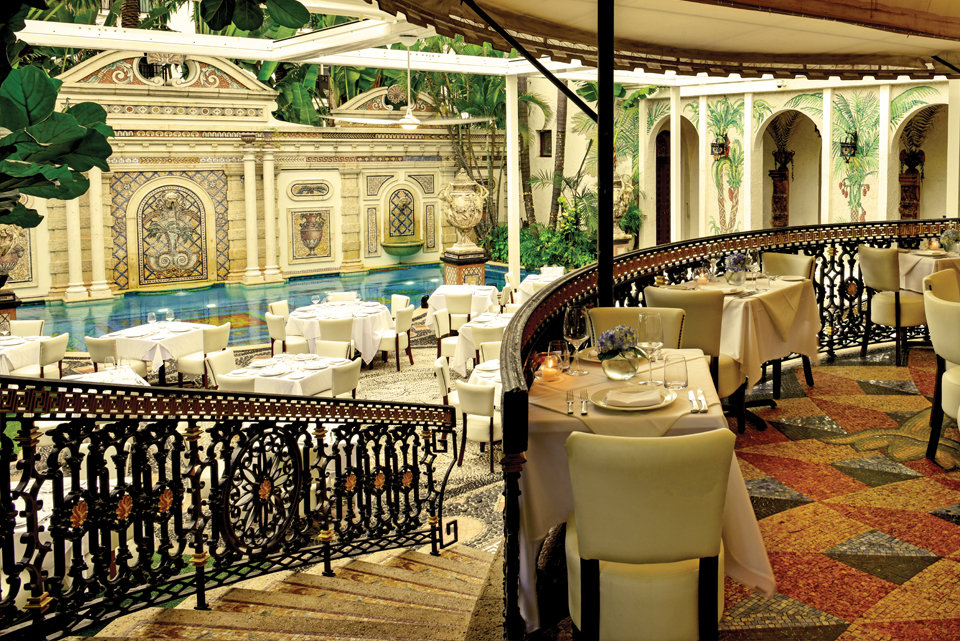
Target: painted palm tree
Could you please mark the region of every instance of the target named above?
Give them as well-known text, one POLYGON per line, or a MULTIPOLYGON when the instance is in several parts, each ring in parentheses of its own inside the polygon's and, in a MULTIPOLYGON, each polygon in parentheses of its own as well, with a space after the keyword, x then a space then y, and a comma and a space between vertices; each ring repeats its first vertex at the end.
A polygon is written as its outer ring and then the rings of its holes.
POLYGON ((842 177, 838 184, 842 194, 847 200, 850 222, 861 222, 866 220, 866 211, 863 201, 870 189, 869 178, 878 172, 879 164, 879 135, 880 105, 878 96, 874 93, 865 93, 856 92, 848 99, 842 94, 835 94, 833 104, 833 123, 834 133, 831 147, 834 160, 833 173, 842 177), (856 152, 853 158, 846 159, 841 156, 841 140, 855 135, 857 141, 856 152))
MULTIPOLYGON (((740 187, 743 175, 743 153, 739 141, 735 140, 736 145, 731 144, 730 153, 725 157, 714 158, 712 166, 712 175, 717 193, 718 217, 710 222, 715 233, 726 234, 736 230, 740 187), (726 204, 728 195, 732 205, 728 220, 726 204)), ((742 133, 743 129, 744 103, 743 99, 732 102, 724 95, 720 100, 708 104, 707 129, 713 139, 728 139, 731 130, 742 133)))
POLYGON ((768 116, 773 112, 773 107, 768 101, 761 99, 756 99, 753 103, 753 120, 756 126, 760 125, 765 119, 768 116))

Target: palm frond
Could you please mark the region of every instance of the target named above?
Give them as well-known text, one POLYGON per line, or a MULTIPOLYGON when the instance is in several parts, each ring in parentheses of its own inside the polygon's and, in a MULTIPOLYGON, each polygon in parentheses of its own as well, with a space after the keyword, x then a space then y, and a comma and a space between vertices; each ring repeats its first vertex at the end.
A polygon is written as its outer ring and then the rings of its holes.
POLYGON ((935 117, 944 109, 944 105, 933 105, 920 110, 905 124, 900 138, 903 145, 908 149, 915 150, 920 148, 924 144, 927 132, 935 117))
POLYGON ((890 127, 895 129, 910 110, 920 105, 929 104, 928 98, 940 98, 940 92, 935 88, 928 86, 917 86, 904 91, 891 101, 890 127))
POLYGON ((647 133, 650 133, 653 127, 659 120, 670 112, 670 103, 667 101, 657 101, 647 110, 647 133))
POLYGON ((813 115, 822 120, 823 112, 823 96, 822 92, 814 93, 798 94, 785 103, 785 108, 794 109, 798 109, 813 115))
POLYGON ((753 116, 754 122, 758 125, 762 123, 766 117, 772 113, 773 109, 772 104, 763 99, 756 99, 753 104, 753 116))

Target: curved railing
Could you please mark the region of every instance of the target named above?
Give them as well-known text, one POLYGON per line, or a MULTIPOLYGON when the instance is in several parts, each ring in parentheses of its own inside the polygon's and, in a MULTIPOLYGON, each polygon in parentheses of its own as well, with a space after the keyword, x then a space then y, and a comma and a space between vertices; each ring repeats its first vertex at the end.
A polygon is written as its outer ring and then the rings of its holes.
POLYGON ((199 608, 205 607, 205 590, 267 573, 321 563, 331 575, 331 560, 392 548, 431 545, 434 554, 457 539, 455 522, 441 531, 444 489, 453 466, 457 443, 454 409, 449 406, 108 385, 0 377, 0 461, 10 472, 8 483, 0 484, 0 637, 37 639, 67 636, 124 614, 196 594, 199 608))
MULTIPOLYGON (((614 260, 614 300, 622 304, 637 304, 639 291, 658 282, 678 282, 689 278, 689 271, 710 257, 722 257, 732 252, 750 250, 804 253, 816 258, 815 284, 822 328, 819 337, 821 351, 833 355, 837 350, 859 345, 862 340, 862 311, 865 307, 865 294, 856 258, 858 244, 887 247, 895 243, 902 248, 917 248, 921 240, 938 237, 949 224, 957 224, 958 219, 853 223, 772 229, 691 240, 639 250, 617 256, 614 260)), ((541 290, 515 314, 505 333, 501 354, 503 389, 502 409, 504 458, 502 463, 505 483, 505 564, 506 634, 511 639, 522 639, 524 625, 518 609, 519 568, 519 480, 527 447, 527 391, 533 380, 530 354, 545 347, 549 340, 562 338, 562 312, 568 304, 591 305, 597 303, 597 265, 593 264, 570 273, 541 290)), ((893 335, 875 327, 871 334, 871 343, 892 340, 893 335)))

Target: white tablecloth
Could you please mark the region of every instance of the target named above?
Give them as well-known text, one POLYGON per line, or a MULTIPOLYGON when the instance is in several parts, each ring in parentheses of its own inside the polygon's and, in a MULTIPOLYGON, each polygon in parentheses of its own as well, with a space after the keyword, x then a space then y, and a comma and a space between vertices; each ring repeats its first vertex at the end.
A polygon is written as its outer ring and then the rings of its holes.
POLYGON ((940 257, 924 256, 911 253, 899 253, 900 281, 901 288, 920 293, 923 293, 923 278, 933 273, 947 269, 954 269, 960 276, 960 258, 956 253, 947 254, 940 257))
POLYGON ((386 329, 392 329, 395 325, 388 308, 381 304, 353 303, 338 303, 334 302, 300 308, 292 312, 286 326, 287 335, 302 336, 308 340, 310 351, 316 353, 316 340, 320 339, 320 319, 337 319, 352 316, 354 320, 352 337, 356 348, 360 353, 365 363, 370 363, 378 352, 382 332, 386 329))
MULTIPOLYGON (((33 365, 39 365, 40 359, 40 341, 48 337, 18 337, 24 341, 10 345, 0 345, 0 374, 7 375, 14 370, 33 365)), ((7 342, 14 342, 14 337, 7 337, 7 342)))
POLYGON ((428 299, 428 308, 426 324, 431 330, 435 328, 434 314, 437 310, 446 308, 445 293, 464 293, 468 291, 473 292, 472 305, 472 314, 480 314, 493 307, 499 310, 498 289, 494 286, 452 285, 441 285, 428 299))
POLYGON ((519 304, 525 304, 536 292, 535 283, 549 283, 558 278, 558 276, 545 276, 537 274, 531 274, 524 278, 524 280, 520 283, 517 294, 516 301, 519 304))
POLYGON ((186 331, 170 331, 169 326, 161 327, 159 322, 156 327, 144 325, 107 334, 106 337, 116 338, 118 358, 126 358, 152 362, 152 371, 158 371, 165 360, 173 360, 191 354, 203 351, 203 329, 211 327, 210 325, 194 323, 180 323, 180 327, 186 331), (153 330, 149 334, 139 335, 146 330, 153 330))
POLYGON ((506 327, 513 315, 509 314, 499 315, 491 314, 478 316, 478 321, 472 321, 464 325, 459 329, 456 349, 452 363, 452 368, 462 376, 466 376, 466 362, 474 357, 478 348, 473 339, 473 330, 477 323, 481 323, 486 327, 506 327))
POLYGON ((102 370, 85 374, 66 376, 61 380, 70 381, 76 381, 96 383, 121 384, 144 386, 149 386, 148 382, 137 374, 130 367, 121 367, 111 370, 102 370))
MULTIPOLYGON (((678 390, 678 399, 665 409, 636 412, 609 411, 588 404, 588 415, 580 416, 580 400, 575 401, 575 415, 566 415, 565 391, 585 388, 591 391, 616 384, 604 376, 599 365, 581 361, 581 366, 590 371, 590 375, 578 377, 562 376, 553 383, 535 382, 530 392, 528 449, 520 484, 521 525, 520 530, 520 607, 529 632, 539 628, 536 591, 536 553, 551 527, 566 520, 573 510, 572 493, 564 443, 571 432, 580 431, 619 436, 630 435, 641 437, 670 436, 719 429, 728 429, 706 362, 699 350, 663 350, 687 355, 689 389, 703 388, 710 410, 704 414, 691 414, 686 390, 678 390)), ((735 458, 731 463, 723 525, 726 574, 769 597, 776 592, 776 584, 748 493, 735 458)))
MULTIPOLYGON (((332 388, 332 360, 323 358, 310 361, 295 361, 285 365, 290 369, 290 373, 278 376, 262 376, 261 372, 279 361, 272 359, 257 362, 268 363, 263 367, 258 368, 254 367, 243 368, 220 376, 223 378, 231 376, 255 376, 254 393, 312 396, 332 388), (326 365, 324 369, 314 370, 300 368, 308 363, 321 363, 326 365), (305 374, 304 378, 297 378, 301 374, 305 374)), ((349 362, 344 359, 343 363, 349 362)))

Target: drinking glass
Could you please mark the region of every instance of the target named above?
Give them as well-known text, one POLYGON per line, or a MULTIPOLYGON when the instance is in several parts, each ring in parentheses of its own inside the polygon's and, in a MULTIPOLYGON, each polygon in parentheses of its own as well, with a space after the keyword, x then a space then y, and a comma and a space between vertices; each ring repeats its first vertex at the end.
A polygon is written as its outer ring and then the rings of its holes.
POLYGON ((653 379, 652 364, 656 359, 657 352, 663 345, 662 321, 659 312, 640 312, 638 322, 638 347, 648 359, 649 382, 653 385, 662 385, 663 381, 653 379))
POLYGON ((148 324, 152 325, 156 323, 157 321, 156 314, 153 312, 148 312, 147 316, 147 320, 148 324))
POLYGON ((588 374, 588 371, 579 369, 579 348, 588 339, 588 319, 586 310, 582 307, 578 306, 568 306, 565 311, 563 325, 563 330, 564 338, 572 345, 574 359, 573 364, 568 374, 572 376, 579 376, 588 374))
POLYGON ((313 294, 310 299, 312 303, 314 306, 318 305, 318 304, 320 300, 320 295, 318 294, 313 294))
POLYGON ((759 272, 757 276, 755 283, 755 289, 760 293, 769 291, 771 287, 770 278, 765 272, 759 272))
POLYGON ((114 370, 115 366, 115 358, 112 356, 107 356, 104 360, 103 367, 104 371, 114 370))
POLYGON ((559 357, 559 368, 561 372, 568 372, 570 367, 568 346, 566 342, 562 340, 554 340, 549 343, 548 351, 557 354, 559 357))
POLYGON ((173 310, 171 309, 166 310, 165 319, 168 323, 174 321, 175 315, 173 310))
POLYGON ((718 280, 718 274, 717 267, 719 259, 715 257, 709 258, 710 268, 710 279, 714 281, 718 280))
POLYGON ((686 388, 688 383, 687 372, 685 357, 680 354, 670 354, 665 357, 664 362, 664 386, 668 389, 678 390, 686 388))

